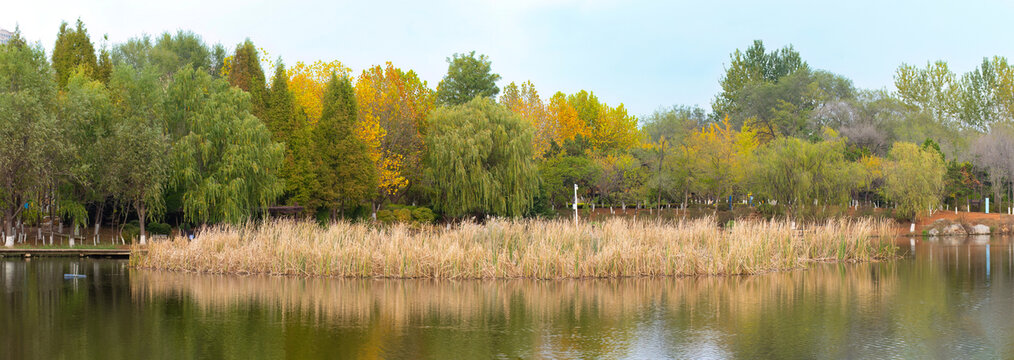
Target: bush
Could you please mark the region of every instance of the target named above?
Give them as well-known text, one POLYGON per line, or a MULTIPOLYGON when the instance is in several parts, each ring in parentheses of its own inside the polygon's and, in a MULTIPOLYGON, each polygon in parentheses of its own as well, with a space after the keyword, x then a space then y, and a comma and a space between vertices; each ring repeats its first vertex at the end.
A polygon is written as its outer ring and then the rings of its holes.
POLYGON ((393 210, 393 214, 396 221, 401 222, 407 223, 412 221, 412 211, 407 208, 402 208, 400 209, 393 210))
POLYGON ((377 220, 381 222, 387 224, 392 223, 396 220, 393 211, 384 209, 386 210, 380 210, 376 212, 377 220))
POLYGON ((171 235, 171 225, 164 223, 159 223, 155 222, 157 223, 146 224, 146 231, 152 234, 161 235, 171 235))
POLYGON ((139 226, 133 223, 129 223, 124 225, 121 232, 122 236, 126 241, 131 242, 139 237, 140 231, 139 226))
POLYGON ((412 216, 413 220, 420 223, 427 224, 434 222, 436 218, 435 214, 429 208, 423 207, 419 207, 412 211, 412 216))

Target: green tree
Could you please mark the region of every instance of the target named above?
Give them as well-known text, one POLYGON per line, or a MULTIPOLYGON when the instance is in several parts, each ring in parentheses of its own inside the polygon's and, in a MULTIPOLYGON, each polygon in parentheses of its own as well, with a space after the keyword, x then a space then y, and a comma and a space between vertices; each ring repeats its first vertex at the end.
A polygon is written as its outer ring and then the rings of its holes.
POLYGON ((750 179, 752 184, 751 188, 759 195, 772 199, 789 206, 804 205, 818 201, 822 204, 847 204, 853 191, 863 186, 863 168, 856 163, 848 161, 845 157, 845 140, 836 136, 833 131, 829 131, 828 139, 816 143, 796 138, 786 137, 777 139, 758 150, 750 179))
POLYGON ((248 39, 242 43, 238 44, 232 57, 229 62, 228 79, 230 84, 251 94, 252 113, 259 118, 265 118, 267 110, 267 96, 265 79, 265 75, 260 63, 257 49, 251 41, 248 39))
POLYGON ((755 40, 753 44, 744 52, 737 50, 730 55, 731 62, 725 74, 721 80, 722 92, 717 95, 713 103, 712 121, 718 121, 739 112, 737 100, 740 96, 738 91, 751 84, 768 82, 773 83, 778 82, 781 78, 801 69, 808 68, 807 64, 801 60, 799 53, 794 50, 791 45, 771 52, 766 52, 762 40, 755 40))
POLYGON ((186 66, 174 75, 166 93, 165 110, 165 126, 173 143, 171 155, 171 186, 181 193, 184 217, 187 221, 203 223, 229 222, 236 223, 249 219, 256 211, 264 212, 284 190, 278 174, 284 155, 284 145, 271 141, 271 133, 258 118, 251 114, 250 95, 221 80, 215 80, 207 73, 186 66))
POLYGON ((90 79, 98 79, 98 64, 94 47, 83 23, 79 18, 76 23, 76 28, 71 29, 66 22, 62 22, 52 54, 53 67, 56 72, 56 77, 59 88, 65 87, 70 76, 79 66, 90 79))
POLYGON ((475 56, 475 50, 467 54, 456 54, 447 59, 448 65, 448 72, 437 86, 437 103, 443 105, 459 105, 469 102, 476 97, 482 97, 495 98, 499 93, 499 89, 495 83, 501 79, 500 74, 492 73, 491 62, 486 55, 475 56))
POLYGON ((41 47, 17 46, 0 46, 0 124, 0 207, 3 217, 3 232, 7 235, 5 246, 13 246, 15 220, 25 208, 26 203, 38 198, 48 188, 51 168, 48 150, 54 146, 59 146, 63 143, 58 137, 55 115, 56 88, 52 80, 53 73, 45 58, 45 52, 41 47))
POLYGON ((550 202, 554 207, 558 205, 562 207, 573 199, 573 185, 578 184, 580 196, 589 196, 601 170, 595 162, 584 156, 555 156, 539 163, 539 172, 545 194, 550 202))
POLYGON ((923 149, 914 144, 905 142, 894 143, 889 155, 885 175, 884 191, 887 198, 895 203, 897 212, 901 215, 915 220, 940 204, 946 170, 944 163, 938 153, 923 149))
POLYGON ((299 204, 308 210, 312 210, 313 181, 314 177, 311 131, 307 124, 305 114, 298 110, 294 102, 294 97, 288 87, 288 77, 285 72, 284 66, 279 60, 269 91, 269 108, 265 124, 272 133, 274 141, 285 143, 285 156, 280 174, 285 183, 285 191, 282 201, 289 204, 299 204))
POLYGON ((139 71, 129 67, 121 66, 115 68, 109 87, 115 103, 115 124, 112 128, 111 140, 106 147, 112 149, 105 160, 111 168, 108 174, 117 185, 113 195, 120 199, 137 213, 140 230, 140 244, 146 244, 146 222, 161 215, 165 211, 164 192, 168 179, 171 144, 167 135, 163 130, 164 121, 161 106, 164 100, 164 93, 156 72, 151 69, 139 71))
POLYGON ((450 217, 460 217, 468 214, 506 216, 521 216, 528 211, 539 188, 538 170, 532 156, 533 129, 530 125, 504 107, 497 105, 492 99, 481 97, 462 105, 438 108, 430 115, 430 128, 427 137, 429 152, 427 160, 429 181, 433 184, 433 203, 437 210, 450 217))
POLYGON ((339 78, 333 73, 322 98, 322 113, 313 134, 316 151, 317 187, 318 193, 317 198, 324 207, 330 210, 332 221, 340 214, 344 217, 344 211, 353 209, 375 195, 377 188, 377 176, 366 145, 354 133, 357 116, 357 108, 355 92, 348 77, 339 78))

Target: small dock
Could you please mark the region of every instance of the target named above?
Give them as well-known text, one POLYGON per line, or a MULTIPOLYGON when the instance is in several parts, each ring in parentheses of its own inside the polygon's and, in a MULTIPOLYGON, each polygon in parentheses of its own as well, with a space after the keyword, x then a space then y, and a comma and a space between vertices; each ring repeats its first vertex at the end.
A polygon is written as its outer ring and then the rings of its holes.
POLYGON ((61 248, 57 249, 53 248, 34 249, 30 248, 0 248, 0 257, 25 257, 48 256, 83 257, 107 257, 128 258, 130 255, 130 249, 91 249, 83 248, 79 249, 71 248, 61 248))

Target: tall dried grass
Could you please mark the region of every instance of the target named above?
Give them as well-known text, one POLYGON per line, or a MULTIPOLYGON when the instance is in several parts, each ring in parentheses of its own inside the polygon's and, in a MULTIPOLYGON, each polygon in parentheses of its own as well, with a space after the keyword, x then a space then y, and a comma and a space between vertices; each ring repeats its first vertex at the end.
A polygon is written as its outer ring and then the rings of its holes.
POLYGON ((181 238, 149 244, 146 248, 134 247, 130 263, 139 268, 215 273, 248 273, 343 277, 446 278, 561 278, 746 274, 803 267, 808 261, 865 261, 895 256, 890 223, 865 219, 830 221, 803 231, 793 230, 788 222, 745 220, 725 229, 717 227, 711 218, 677 222, 649 222, 615 219, 596 224, 575 225, 567 221, 496 219, 483 224, 465 223, 449 229, 430 227, 421 229, 404 226, 380 227, 367 224, 339 222, 324 228, 310 222, 278 221, 257 225, 212 227, 191 241, 181 238))

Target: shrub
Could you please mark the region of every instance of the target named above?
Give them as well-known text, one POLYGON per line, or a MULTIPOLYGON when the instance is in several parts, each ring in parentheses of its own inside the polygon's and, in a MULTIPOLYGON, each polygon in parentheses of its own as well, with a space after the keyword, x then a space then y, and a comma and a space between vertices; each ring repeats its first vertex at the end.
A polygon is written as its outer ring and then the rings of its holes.
POLYGON ((122 237, 127 241, 132 241, 137 238, 138 238, 140 233, 140 229, 138 225, 136 225, 132 222, 124 225, 121 232, 122 237))
POLYGON ((171 225, 164 223, 152 223, 150 224, 146 224, 146 230, 152 234, 161 235, 170 235, 171 231, 171 225))
POLYGON ((395 219, 399 222, 403 222, 407 223, 412 221, 412 211, 407 208, 403 208, 399 209, 393 210, 393 214, 395 219))
POLYGON ((396 219, 392 211, 388 210, 384 209, 386 210, 381 210, 377 211, 377 220, 381 222, 386 224, 389 223, 393 223, 396 219))
POLYGON ((423 207, 419 207, 411 212, 413 220, 420 223, 428 224, 433 222, 436 218, 435 214, 429 208, 423 207))

